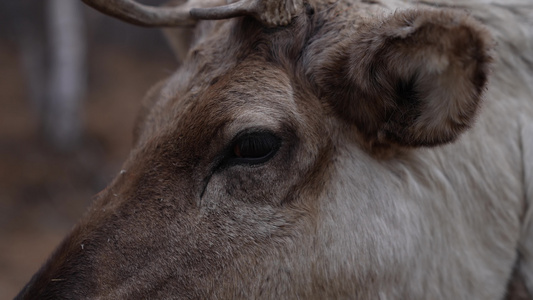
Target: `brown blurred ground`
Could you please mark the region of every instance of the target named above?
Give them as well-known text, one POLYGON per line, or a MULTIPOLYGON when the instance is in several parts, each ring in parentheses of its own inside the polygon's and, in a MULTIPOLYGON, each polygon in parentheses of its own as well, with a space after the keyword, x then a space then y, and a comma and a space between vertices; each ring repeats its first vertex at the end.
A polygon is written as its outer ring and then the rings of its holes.
POLYGON ((88 51, 88 92, 84 104, 85 137, 81 149, 69 154, 57 154, 42 140, 35 115, 30 106, 22 72, 19 49, 8 36, 0 37, 0 299, 12 299, 51 253, 90 203, 92 197, 110 181, 129 152, 133 121, 143 95, 152 84, 169 75, 176 66, 171 54, 157 29, 141 29, 102 18, 103 25, 96 25, 88 29, 88 35, 92 35, 88 51), (107 37, 99 38, 101 32, 106 32, 107 37))

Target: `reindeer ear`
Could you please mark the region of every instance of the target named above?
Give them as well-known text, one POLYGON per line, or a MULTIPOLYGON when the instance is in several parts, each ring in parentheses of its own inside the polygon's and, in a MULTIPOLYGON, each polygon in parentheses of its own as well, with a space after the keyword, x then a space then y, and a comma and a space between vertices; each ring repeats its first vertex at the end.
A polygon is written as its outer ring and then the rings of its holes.
POLYGON ((416 10, 396 13, 382 20, 370 22, 354 30, 348 40, 342 40, 321 53, 322 57, 314 68, 312 77, 321 90, 322 96, 326 98, 343 119, 354 123, 371 144, 398 144, 404 146, 433 146, 453 141, 473 123, 487 79, 490 54, 491 38, 481 26, 466 14, 447 11, 424 11, 416 10))

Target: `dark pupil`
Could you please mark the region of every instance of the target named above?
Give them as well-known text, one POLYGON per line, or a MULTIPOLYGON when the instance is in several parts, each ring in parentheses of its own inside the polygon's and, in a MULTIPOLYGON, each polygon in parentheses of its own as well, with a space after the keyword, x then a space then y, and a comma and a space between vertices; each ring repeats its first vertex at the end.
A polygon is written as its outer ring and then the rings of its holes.
POLYGON ((263 157, 267 156, 276 148, 277 142, 276 138, 269 134, 263 134, 259 135, 253 136, 248 136, 243 138, 236 143, 234 149, 234 153, 238 158, 251 159, 263 158, 263 157))

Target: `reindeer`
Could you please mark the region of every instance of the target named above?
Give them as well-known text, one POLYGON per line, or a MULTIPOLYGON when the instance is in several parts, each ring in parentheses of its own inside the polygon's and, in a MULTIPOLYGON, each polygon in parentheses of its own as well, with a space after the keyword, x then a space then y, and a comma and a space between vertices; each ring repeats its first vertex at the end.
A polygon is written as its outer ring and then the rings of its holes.
POLYGON ((396 0, 243 0, 229 4, 214 0, 187 2, 168 7, 147 7, 128 0, 83 0, 100 11, 132 23, 148 26, 173 26, 166 33, 183 65, 169 78, 155 85, 147 94, 134 131, 135 144, 120 173, 106 189, 98 194, 91 208, 16 299, 173 299, 318 299, 335 298, 374 299, 528 299, 533 291, 533 36, 533 1, 508 0, 404 1, 396 0))

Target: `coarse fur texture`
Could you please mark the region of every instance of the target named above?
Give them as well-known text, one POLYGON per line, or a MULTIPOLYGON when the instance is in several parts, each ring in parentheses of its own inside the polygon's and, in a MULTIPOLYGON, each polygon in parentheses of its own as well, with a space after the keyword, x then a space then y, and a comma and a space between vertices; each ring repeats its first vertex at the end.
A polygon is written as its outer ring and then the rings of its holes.
POLYGON ((207 299, 533 299, 533 66, 533 2, 529 0, 380 1, 310 0, 292 16, 288 26, 270 28, 249 17, 217 21, 200 21, 187 37, 170 29, 167 33, 183 65, 170 77, 149 91, 134 131, 135 144, 121 174, 97 196, 92 207, 20 294, 17 299, 207 299), (274 135, 280 142, 272 157, 260 163, 248 164, 234 158, 239 139, 249 133, 274 135))

